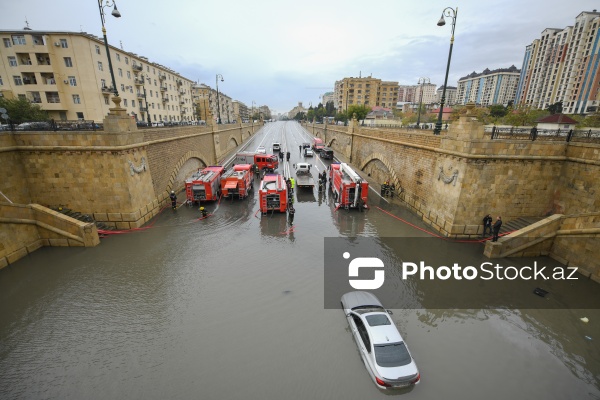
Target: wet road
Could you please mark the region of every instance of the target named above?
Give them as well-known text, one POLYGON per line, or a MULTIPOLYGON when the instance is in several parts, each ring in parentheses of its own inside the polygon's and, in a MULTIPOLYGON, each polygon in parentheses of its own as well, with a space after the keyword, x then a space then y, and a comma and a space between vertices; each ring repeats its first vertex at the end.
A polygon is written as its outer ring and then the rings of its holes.
MULTIPOLYGON (((337 210, 327 194, 315 191, 296 198, 295 229, 289 227, 283 214, 260 216, 256 193, 245 200, 226 200, 206 206, 213 215, 200 221, 197 207, 182 206, 176 211, 164 210, 146 231, 109 236, 93 249, 43 248, 0 272, 0 399, 306 399, 313 398, 350 399, 385 398, 389 395, 418 399, 600 399, 600 312, 596 310, 492 310, 396 309, 392 317, 410 348, 422 374, 421 384, 409 392, 381 392, 370 380, 341 310, 324 309, 323 269, 324 237, 419 237, 427 234, 376 209, 376 205, 416 226, 425 228, 415 216, 369 193, 372 208, 367 212, 337 210), (580 322, 584 315, 591 320, 587 325, 580 322)), ((294 121, 267 124, 248 144, 247 151, 278 141, 291 152, 291 164, 302 160, 297 146, 310 138, 294 121)), ((481 245, 472 245, 463 252, 480 258, 481 245)), ((320 172, 325 165, 316 157, 311 161, 320 172)))

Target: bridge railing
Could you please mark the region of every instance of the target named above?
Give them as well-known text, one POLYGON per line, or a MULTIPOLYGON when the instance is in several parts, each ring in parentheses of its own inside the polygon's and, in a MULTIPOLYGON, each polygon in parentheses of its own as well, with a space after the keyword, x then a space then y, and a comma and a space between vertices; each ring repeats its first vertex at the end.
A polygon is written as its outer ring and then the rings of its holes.
POLYGON ((582 129, 578 130, 572 129, 558 129, 554 130, 550 129, 539 129, 535 127, 498 127, 494 126, 490 128, 486 128, 486 131, 492 140, 501 139, 526 140, 532 141, 539 140, 545 141, 584 142, 600 142, 600 131, 592 129, 582 129))

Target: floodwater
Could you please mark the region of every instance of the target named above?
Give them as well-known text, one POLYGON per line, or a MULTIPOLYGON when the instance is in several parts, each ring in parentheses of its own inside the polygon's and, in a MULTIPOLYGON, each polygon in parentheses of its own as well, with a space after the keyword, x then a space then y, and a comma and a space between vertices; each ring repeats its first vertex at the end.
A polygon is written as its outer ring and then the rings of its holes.
MULTIPOLYGON (((426 237, 419 219, 400 207, 391 206, 370 191, 371 210, 365 212, 337 210, 327 194, 315 192, 302 194, 295 202, 296 213, 293 230, 281 214, 260 216, 256 193, 245 200, 226 200, 206 206, 213 215, 200 221, 197 207, 182 206, 176 211, 165 209, 146 230, 107 237, 95 248, 44 248, 0 271, 0 399, 383 399, 390 395, 415 399, 600 399, 600 310, 442 309, 395 309, 392 317, 410 348, 422 375, 421 384, 408 391, 381 391, 370 381, 341 309, 324 309, 324 237, 426 237), (413 225, 381 212, 375 205, 413 225), (579 318, 588 317, 587 325, 579 318)), ((298 145, 309 137, 294 121, 267 124, 248 145, 248 150, 280 140, 291 151, 291 164, 300 161, 298 145)), ((471 253, 481 255, 482 246, 473 243, 471 253)), ((316 158, 311 161, 320 172, 324 165, 316 158)))

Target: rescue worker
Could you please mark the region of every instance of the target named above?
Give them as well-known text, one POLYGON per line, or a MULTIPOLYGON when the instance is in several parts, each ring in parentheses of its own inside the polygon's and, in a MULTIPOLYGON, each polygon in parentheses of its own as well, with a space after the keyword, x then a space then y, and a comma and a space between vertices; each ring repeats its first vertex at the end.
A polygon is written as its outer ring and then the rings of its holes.
POLYGON ((387 181, 385 182, 381 185, 381 196, 384 197, 386 196, 387 188, 387 181))
POLYGON ((292 178, 290 178, 290 182, 291 190, 292 194, 294 192, 295 184, 295 180, 292 176, 292 178))
POLYGON ((393 199, 395 192, 395 185, 393 182, 390 186, 390 197, 393 199))
POLYGON ((288 211, 289 221, 290 225, 294 225, 293 224, 294 219, 295 211, 294 207, 290 205, 289 209, 288 207, 288 211))
POLYGON ((174 191, 171 191, 170 196, 169 196, 171 200, 172 208, 175 209, 176 209, 177 203, 177 197, 174 191))
POLYGON ((289 150, 286 154, 286 158, 288 162, 290 158, 290 153, 289 150))
POLYGON ((206 218, 208 214, 204 207, 200 207, 200 210, 203 218, 206 218))
POLYGON ((502 221, 500 216, 498 216, 497 219, 492 228, 493 232, 493 237, 492 241, 496 243, 499 237, 499 232, 501 228, 502 224, 502 221))

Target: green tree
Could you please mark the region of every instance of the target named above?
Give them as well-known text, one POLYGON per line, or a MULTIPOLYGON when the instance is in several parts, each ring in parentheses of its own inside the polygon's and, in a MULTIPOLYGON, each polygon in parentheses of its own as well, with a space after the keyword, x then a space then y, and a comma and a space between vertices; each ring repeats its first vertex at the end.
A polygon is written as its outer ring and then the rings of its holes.
POLYGON ((547 106, 547 111, 549 111, 551 115, 558 114, 562 113, 563 107, 563 105, 562 101, 560 101, 555 103, 547 106))
POLYGON ((39 105, 32 103, 28 100, 23 98, 7 99, 3 97, 0 100, 0 108, 5 108, 10 119, 13 123, 18 124, 26 122, 48 121, 49 117, 47 112, 41 109, 39 105))
POLYGON ((363 120, 371 110, 371 108, 365 105, 361 105, 353 104, 348 107, 348 110, 347 115, 351 117, 352 118, 355 113, 357 121, 358 120, 363 120))
POLYGON ((493 105, 489 107, 489 115, 493 118, 497 120, 507 115, 508 113, 508 108, 503 106, 504 105, 493 105))

